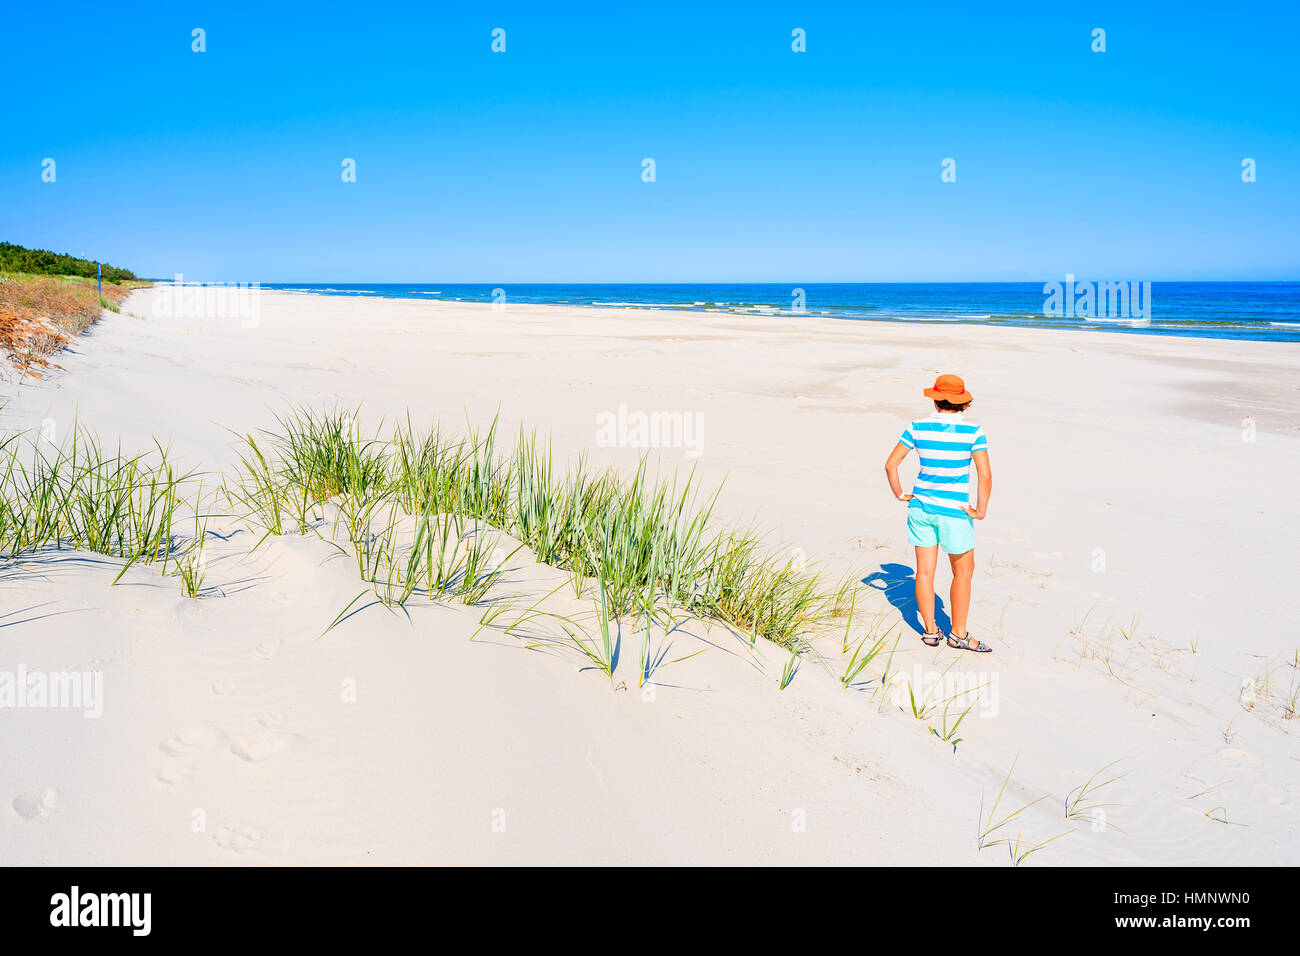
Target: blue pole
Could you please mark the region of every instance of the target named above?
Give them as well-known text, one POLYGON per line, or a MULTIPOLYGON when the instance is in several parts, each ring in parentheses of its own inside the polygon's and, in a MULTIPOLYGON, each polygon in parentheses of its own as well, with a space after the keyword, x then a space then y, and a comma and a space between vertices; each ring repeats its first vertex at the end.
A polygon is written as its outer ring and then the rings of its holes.
POLYGON ((102 296, 102 269, 101 264, 97 262, 97 283, 98 293, 102 296))

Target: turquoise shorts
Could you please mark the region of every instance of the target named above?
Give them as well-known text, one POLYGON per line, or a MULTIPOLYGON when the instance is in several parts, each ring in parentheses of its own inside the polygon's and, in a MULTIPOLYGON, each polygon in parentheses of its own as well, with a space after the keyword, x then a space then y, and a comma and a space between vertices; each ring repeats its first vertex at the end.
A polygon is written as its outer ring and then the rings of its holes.
POLYGON ((961 554, 973 549, 975 543, 973 519, 969 516, 948 516, 929 513, 921 505, 913 504, 908 507, 908 522, 909 541, 913 546, 930 547, 937 545, 947 554, 961 554))

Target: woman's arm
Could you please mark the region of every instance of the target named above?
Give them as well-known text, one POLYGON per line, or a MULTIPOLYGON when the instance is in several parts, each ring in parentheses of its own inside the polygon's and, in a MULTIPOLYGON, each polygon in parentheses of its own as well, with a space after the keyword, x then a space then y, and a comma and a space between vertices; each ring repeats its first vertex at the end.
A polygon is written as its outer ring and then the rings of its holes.
POLYGON ((973 458, 977 474, 978 484, 977 507, 973 509, 966 507, 966 511, 975 519, 984 519, 991 494, 992 480, 988 453, 985 449, 973 452, 973 458))
POLYGON ((894 495, 898 500, 907 501, 913 497, 910 493, 904 495, 898 473, 898 467, 911 449, 899 441, 891 452, 885 464, 885 470, 889 484, 894 495))

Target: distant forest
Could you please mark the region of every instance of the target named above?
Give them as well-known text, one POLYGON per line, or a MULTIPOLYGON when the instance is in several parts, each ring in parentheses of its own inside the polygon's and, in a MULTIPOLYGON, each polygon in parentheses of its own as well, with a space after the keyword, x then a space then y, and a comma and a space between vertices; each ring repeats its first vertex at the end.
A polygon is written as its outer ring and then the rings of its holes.
MULTIPOLYGON (((43 250, 30 249, 16 244, 0 242, 0 272, 12 272, 41 274, 79 276, 92 278, 96 277, 96 263, 89 260, 43 250)), ((102 275, 104 280, 115 283, 137 279, 131 270, 103 264, 102 275)))

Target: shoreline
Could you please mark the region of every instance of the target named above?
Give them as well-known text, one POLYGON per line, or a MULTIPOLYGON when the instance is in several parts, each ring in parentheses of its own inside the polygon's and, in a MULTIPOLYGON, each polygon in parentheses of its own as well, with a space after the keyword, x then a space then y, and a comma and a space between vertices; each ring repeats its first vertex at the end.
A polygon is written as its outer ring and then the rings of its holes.
MULTIPOLYGON (((660 315, 691 315, 709 319, 758 319, 809 326, 826 324, 826 328, 847 325, 881 326, 889 329, 924 328, 939 331, 957 328, 983 330, 999 333, 1045 334, 1051 338, 1065 333, 1104 337, 1091 340, 1097 342, 1109 342, 1111 335, 1131 336, 1142 342, 1153 343, 1169 340, 1199 345, 1258 347, 1283 350, 1292 349, 1300 357, 1300 340, 1292 341, 1171 334, 1135 330, 1122 332, 1100 327, 1051 327, 999 325, 975 322, 950 322, 919 319, 856 319, 806 313, 781 313, 766 315, 748 315, 741 312, 704 310, 688 308, 658 308, 640 305, 608 306, 543 303, 511 303, 499 311, 526 314, 535 309, 538 317, 546 315, 548 310, 587 312, 612 317, 640 313, 647 319, 660 315)), ((346 296, 310 291, 260 288, 261 295, 303 296, 329 300, 352 300, 439 306, 448 309, 464 308, 493 310, 492 303, 462 300, 423 299, 395 296, 346 296)), ((765 330, 762 324, 747 326, 758 333, 765 330)), ((221 288, 218 284, 206 288, 221 288)))
MULTIPOLYGON (((510 306, 543 305, 564 308, 594 308, 613 311, 632 310, 676 313, 681 312, 796 321, 819 317, 847 321, 1037 329, 1051 331, 1094 331, 1125 335, 1210 339, 1216 341, 1260 341, 1282 343, 1300 342, 1300 317, 1285 321, 1260 320, 1257 325, 1238 318, 1202 319, 1175 317, 1137 319, 1075 316, 1052 317, 1038 312, 994 312, 984 315, 909 314, 887 309, 878 314, 853 314, 853 310, 810 309, 802 312, 775 305, 758 303, 730 308, 710 308, 720 303, 708 301, 651 303, 623 302, 604 303, 568 302, 508 302, 510 306), (1213 325, 1227 331, 1238 331, 1244 334, 1216 335, 1195 327, 1213 325), (1141 327, 1131 327, 1135 321, 1143 323, 1141 327), (1267 334, 1268 329, 1287 330, 1267 334)), ((367 284, 377 287, 351 290, 335 286, 323 288, 295 288, 286 283, 274 283, 268 286, 254 283, 261 291, 394 301, 433 301, 452 305, 492 304, 484 298, 438 297, 438 291, 412 290, 410 295, 389 295, 379 290, 384 284, 367 284)), ((186 283, 186 286, 220 288, 222 283, 186 283)), ((1287 283, 1230 283, 1243 285, 1278 285, 1287 283)), ((1213 287, 1228 283, 1199 283, 1213 287)), ((948 283, 960 287, 971 283, 948 283)), ((987 283, 998 287, 1005 283, 987 283)))

